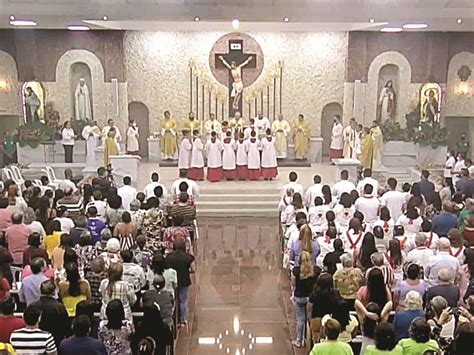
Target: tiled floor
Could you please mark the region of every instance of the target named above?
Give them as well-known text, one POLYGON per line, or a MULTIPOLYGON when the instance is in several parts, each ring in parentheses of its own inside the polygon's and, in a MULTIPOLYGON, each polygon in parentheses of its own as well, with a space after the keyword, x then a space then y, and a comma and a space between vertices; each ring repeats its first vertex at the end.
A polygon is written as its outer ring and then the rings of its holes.
POLYGON ((202 355, 225 354, 237 355, 252 354, 294 354, 291 344, 290 327, 292 332, 294 328, 293 320, 289 323, 288 319, 292 319, 292 311, 289 302, 288 278, 281 266, 281 259, 277 219, 203 219, 199 221, 200 238, 198 242, 197 271, 191 297, 191 313, 188 328, 180 331, 177 349, 177 355, 202 355))

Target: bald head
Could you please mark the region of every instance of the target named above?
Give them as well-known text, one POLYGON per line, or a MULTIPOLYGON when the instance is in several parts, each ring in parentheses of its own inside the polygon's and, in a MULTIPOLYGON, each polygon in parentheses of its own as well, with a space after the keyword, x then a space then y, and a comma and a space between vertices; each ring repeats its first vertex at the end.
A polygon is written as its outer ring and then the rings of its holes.
POLYGON ((438 247, 439 251, 443 251, 445 252, 449 251, 450 247, 450 243, 449 239, 443 237, 439 239, 438 247))
POLYGON ((378 252, 373 254, 372 253, 371 260, 374 266, 379 266, 379 267, 383 265, 384 263, 384 256, 382 253, 378 252))

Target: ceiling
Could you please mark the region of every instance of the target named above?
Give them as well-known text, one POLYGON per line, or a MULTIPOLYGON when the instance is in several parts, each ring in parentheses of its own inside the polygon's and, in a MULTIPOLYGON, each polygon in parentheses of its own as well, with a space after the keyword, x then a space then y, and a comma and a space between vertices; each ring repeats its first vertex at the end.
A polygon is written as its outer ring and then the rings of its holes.
POLYGON ((231 20, 237 18, 241 21, 241 31, 328 31, 379 30, 385 23, 395 26, 416 22, 424 22, 430 24, 428 31, 474 31, 474 0, 0 0, 0 28, 10 28, 8 16, 13 15, 18 19, 32 19, 38 22, 38 28, 64 28, 69 24, 80 24, 84 21, 93 28, 139 30, 218 30, 223 31, 231 30, 231 20), (108 15, 109 21, 101 21, 103 15, 108 15), (201 18, 200 22, 193 22, 195 15, 201 18), (283 23, 283 17, 289 17, 289 23, 283 23), (464 19, 461 24, 456 23, 458 18, 464 19), (372 17, 376 22, 370 23, 372 17))

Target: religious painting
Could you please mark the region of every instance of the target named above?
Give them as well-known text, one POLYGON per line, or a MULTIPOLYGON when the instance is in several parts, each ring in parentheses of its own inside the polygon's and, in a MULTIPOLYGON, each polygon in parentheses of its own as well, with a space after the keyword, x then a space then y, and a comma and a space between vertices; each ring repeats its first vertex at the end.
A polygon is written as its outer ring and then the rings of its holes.
POLYGON ((245 94, 245 88, 249 86, 257 80, 263 70, 264 62, 263 53, 260 46, 257 41, 247 34, 239 33, 231 33, 223 36, 216 41, 210 52, 209 61, 211 72, 218 82, 228 87, 229 95, 229 117, 234 117, 236 112, 242 112, 243 97, 245 94))
POLYGON ((440 121, 441 104, 441 88, 439 84, 433 83, 428 83, 423 85, 420 92, 420 122, 434 123, 440 121))
POLYGON ((45 106, 45 91, 41 83, 34 81, 26 82, 22 85, 21 90, 22 106, 23 110, 24 122, 25 124, 34 123, 39 121, 44 122, 45 106))

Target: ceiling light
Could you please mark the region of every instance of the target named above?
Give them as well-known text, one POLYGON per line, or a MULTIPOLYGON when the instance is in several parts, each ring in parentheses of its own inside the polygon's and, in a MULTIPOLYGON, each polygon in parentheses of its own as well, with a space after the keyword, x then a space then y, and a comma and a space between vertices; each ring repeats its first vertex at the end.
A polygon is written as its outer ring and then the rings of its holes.
POLYGON ((284 17, 283 21, 284 19, 284 22, 289 22, 290 21, 289 17, 284 17))
POLYGON ((195 16, 194 19, 195 22, 199 22, 200 21, 200 17, 199 16, 195 16))
POLYGON ((14 21, 15 20, 15 16, 13 15, 12 15, 9 17, 10 21, 14 21))
POLYGON ((424 23, 411 23, 403 25, 403 29, 426 29, 428 26, 428 24, 424 23))
POLYGON ((240 25, 240 21, 238 19, 234 19, 233 21, 232 19, 232 25, 233 29, 238 29, 240 25))
POLYGON ((71 25, 67 26, 67 29, 71 31, 88 31, 91 29, 87 26, 81 25, 71 25))
POLYGON ((15 19, 10 21, 10 25, 17 26, 35 26, 38 24, 34 21, 30 20, 17 20, 15 19))
POLYGON ((104 15, 102 18, 103 21, 108 21, 108 16, 104 15))
POLYGON ((463 20, 460 18, 458 18, 457 21, 458 24, 461 24, 463 20))
POLYGON ((380 32, 391 33, 396 33, 401 32, 404 30, 400 27, 385 27, 381 29, 380 28, 380 32))
POLYGON ((372 17, 369 21, 370 23, 374 23, 375 21, 374 17, 373 19, 372 17))

